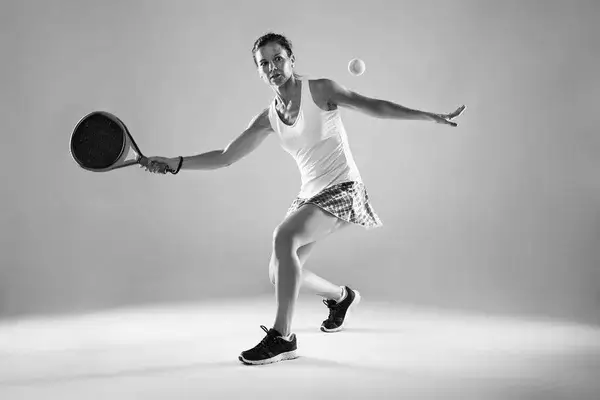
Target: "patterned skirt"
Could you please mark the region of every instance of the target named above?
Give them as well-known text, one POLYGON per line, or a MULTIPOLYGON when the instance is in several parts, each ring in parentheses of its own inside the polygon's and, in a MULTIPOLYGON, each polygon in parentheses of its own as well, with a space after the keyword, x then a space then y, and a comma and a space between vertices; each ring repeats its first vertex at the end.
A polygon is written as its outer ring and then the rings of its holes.
POLYGON ((287 212, 286 217, 293 213, 305 204, 313 204, 344 221, 362 226, 368 229, 380 227, 383 223, 375 212, 369 201, 368 194, 364 184, 359 182, 350 181, 334 185, 323 190, 314 196, 310 198, 305 199, 297 197, 293 202, 287 212))

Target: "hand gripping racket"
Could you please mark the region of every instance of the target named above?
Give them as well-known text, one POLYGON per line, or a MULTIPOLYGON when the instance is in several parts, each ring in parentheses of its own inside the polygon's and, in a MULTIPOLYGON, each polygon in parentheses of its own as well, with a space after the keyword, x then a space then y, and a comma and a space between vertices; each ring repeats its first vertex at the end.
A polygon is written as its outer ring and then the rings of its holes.
MULTIPOLYGON (((148 159, 142 154, 124 123, 113 114, 103 111, 94 111, 83 117, 76 125, 71 136, 70 149, 73 159, 84 169, 95 172, 104 172, 137 164, 148 167, 148 159), (135 154, 134 158, 127 159, 132 149, 135 154)), ((175 173, 170 168, 166 167, 166 172, 175 173)))

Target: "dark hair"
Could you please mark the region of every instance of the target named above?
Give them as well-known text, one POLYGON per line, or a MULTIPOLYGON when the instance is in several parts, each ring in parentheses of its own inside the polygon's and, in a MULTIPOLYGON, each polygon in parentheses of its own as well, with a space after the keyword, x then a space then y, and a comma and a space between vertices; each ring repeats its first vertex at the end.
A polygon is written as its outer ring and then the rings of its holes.
POLYGON ((255 41, 254 45, 252 49, 252 55, 255 65, 257 65, 255 55, 259 48, 269 43, 276 43, 285 48, 290 58, 293 54, 292 49, 292 43, 285 36, 271 32, 263 35, 255 41))

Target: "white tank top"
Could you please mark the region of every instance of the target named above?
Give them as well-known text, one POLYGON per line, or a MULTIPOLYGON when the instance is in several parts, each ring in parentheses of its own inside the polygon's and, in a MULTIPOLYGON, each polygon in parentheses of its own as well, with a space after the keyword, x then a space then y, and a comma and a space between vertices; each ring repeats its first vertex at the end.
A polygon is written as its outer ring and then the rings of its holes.
POLYGON ((343 182, 350 181, 363 182, 353 158, 339 110, 325 111, 319 108, 313 100, 308 79, 301 77, 301 101, 298 115, 293 125, 287 125, 282 121, 277 112, 274 98, 269 108, 269 119, 273 130, 278 134, 282 148, 294 158, 300 171, 301 179, 300 198, 310 198, 329 186, 343 182))

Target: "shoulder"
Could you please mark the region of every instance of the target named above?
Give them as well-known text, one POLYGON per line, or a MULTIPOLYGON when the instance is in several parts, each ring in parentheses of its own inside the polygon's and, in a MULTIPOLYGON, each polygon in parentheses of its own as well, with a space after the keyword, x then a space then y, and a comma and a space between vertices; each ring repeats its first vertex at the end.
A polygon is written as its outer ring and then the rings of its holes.
POLYGON ((260 112, 253 117, 249 124, 248 128, 257 129, 265 129, 271 131, 272 129, 270 120, 269 115, 270 106, 265 108, 260 112))
POLYGON ((311 81, 311 91, 319 96, 319 98, 326 100, 328 104, 335 106, 340 105, 338 104, 353 93, 337 82, 331 79, 327 78, 319 78, 311 81))
POLYGON ((330 79, 322 78, 324 79, 315 80, 315 88, 321 98, 326 100, 327 104, 331 107, 335 108, 339 106, 366 110, 377 106, 379 100, 365 96, 338 83, 330 79))
POLYGON ((322 104, 326 104, 328 109, 332 110, 336 109, 337 105, 337 94, 343 89, 339 84, 332 80, 327 78, 320 78, 316 79, 312 79, 308 81, 309 83, 311 93, 313 97, 316 102, 322 104))
POLYGON ((337 86, 336 82, 330 79, 326 78, 319 78, 317 79, 313 79, 309 80, 309 84, 312 92, 316 94, 328 94, 332 92, 335 88, 337 86))

